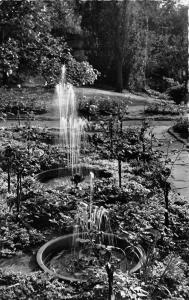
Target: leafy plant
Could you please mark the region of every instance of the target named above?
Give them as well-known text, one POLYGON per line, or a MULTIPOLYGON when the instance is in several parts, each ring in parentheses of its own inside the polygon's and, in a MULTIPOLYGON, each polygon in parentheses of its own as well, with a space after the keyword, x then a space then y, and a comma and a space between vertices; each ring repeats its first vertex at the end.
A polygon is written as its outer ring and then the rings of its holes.
POLYGON ((173 127, 173 129, 176 133, 180 133, 179 134, 182 138, 187 139, 189 135, 189 131, 188 120, 187 118, 180 118, 173 127))
POLYGON ((179 106, 165 101, 161 101, 160 103, 156 103, 148 105, 145 109, 145 114, 156 115, 156 114, 165 115, 178 115, 178 116, 184 113, 184 107, 179 106))
POLYGON ((176 86, 174 86, 172 87, 167 90, 167 94, 174 100, 176 104, 180 104, 184 99, 186 91, 184 84, 180 84, 176 86))

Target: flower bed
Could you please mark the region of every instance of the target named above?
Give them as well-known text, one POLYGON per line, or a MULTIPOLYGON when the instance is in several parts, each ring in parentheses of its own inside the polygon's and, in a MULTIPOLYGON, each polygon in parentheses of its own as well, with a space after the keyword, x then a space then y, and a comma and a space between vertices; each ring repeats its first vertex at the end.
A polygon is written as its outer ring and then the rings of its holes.
POLYGON ((52 100, 53 94, 49 92, 45 92, 44 90, 40 89, 41 90, 25 89, 9 89, 1 88, 0 93, 1 94, 0 99, 0 111, 5 115, 3 116, 8 118, 15 117, 19 114, 22 115, 32 114, 31 113, 40 115, 46 113, 47 109, 48 103, 52 100))

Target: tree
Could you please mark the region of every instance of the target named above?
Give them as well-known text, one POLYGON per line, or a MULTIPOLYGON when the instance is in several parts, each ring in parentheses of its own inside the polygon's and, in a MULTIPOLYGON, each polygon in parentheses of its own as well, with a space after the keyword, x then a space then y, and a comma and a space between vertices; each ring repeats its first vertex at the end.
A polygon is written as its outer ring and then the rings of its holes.
POLYGON ((62 12, 65 17, 62 21, 63 34, 67 26, 67 21, 72 7, 70 3, 59 0, 54 2, 43 0, 39 1, 21 0, 12 2, 3 0, 0 3, 0 73, 2 73, 2 83, 7 84, 10 78, 15 79, 16 82, 21 81, 23 75, 35 75, 39 74, 43 76, 48 84, 52 85, 56 84, 59 79, 62 65, 65 64, 69 67, 71 65, 73 71, 69 78, 71 82, 77 81, 77 84, 83 82, 84 84, 93 83, 96 78, 98 73, 94 70, 91 65, 81 64, 77 63, 71 54, 71 50, 68 46, 64 35, 58 35, 57 33, 56 24, 58 24, 58 17, 54 20, 55 12, 55 7, 59 4, 63 5, 62 12), (75 72, 73 66, 74 64, 76 70, 80 69, 80 78, 76 79, 75 72), (54 37, 51 33, 57 34, 54 37), (64 6, 66 2, 68 6, 64 6))
POLYGON ((86 30, 88 43, 87 45, 89 61, 103 73, 104 82, 111 84, 116 84, 116 90, 121 91, 123 87, 140 90, 157 80, 162 87, 163 77, 171 77, 181 82, 185 79, 183 75, 187 70, 187 10, 182 6, 176 5, 176 2, 172 0, 164 0, 156 1, 146 0, 102 1, 97 1, 93 0, 83 4, 79 14, 82 14, 82 27, 86 30))
MULTIPOLYGON (((151 80, 158 78, 159 83, 164 77, 174 78, 172 79, 181 83, 186 79, 184 74, 187 70, 187 11, 184 6, 177 6, 175 1, 169 1, 161 1, 161 5, 156 5, 154 13, 149 12, 149 42, 148 47, 147 76, 151 80)), ((166 88, 162 84, 160 87, 162 90, 166 88)))
POLYGON ((99 18, 99 25, 100 29, 99 36, 99 46, 103 48, 102 50, 106 50, 106 54, 107 54, 110 60, 110 64, 113 63, 114 65, 116 76, 116 92, 122 92, 123 86, 123 65, 125 56, 125 52, 128 40, 128 12, 129 0, 118 1, 112 1, 104 4, 100 13, 99 18))
POLYGON ((45 13, 43 1, 36 2, 24 0, 18 1, 3 1, 0 2, 0 51, 3 55, 0 60, 1 70, 4 78, 3 83, 5 84, 9 76, 17 76, 21 73, 37 74, 41 55, 41 48, 44 44, 44 38, 50 34, 50 24, 48 15, 45 13))
POLYGON ((82 32, 81 25, 81 15, 79 14, 77 1, 75 0, 69 1, 71 0, 56 0, 50 1, 46 0, 45 2, 48 10, 50 12, 50 16, 51 28, 52 26, 51 32, 54 37, 60 37, 64 36, 66 38, 71 34, 79 34, 82 32))
MULTIPOLYGON (((132 81, 132 77, 131 72, 136 73, 136 70, 139 74, 140 67, 144 65, 143 58, 144 47, 143 42, 143 27, 142 18, 140 12, 141 7, 140 2, 142 1, 135 1, 135 2, 127 0, 119 1, 112 0, 111 1, 99 3, 98 1, 94 1, 86 6, 83 15, 82 24, 86 29, 88 33, 90 43, 93 44, 93 49, 91 49, 91 56, 89 52, 89 61, 91 57, 94 63, 94 56, 96 59, 94 65, 102 72, 111 79, 109 75, 111 72, 112 82, 116 82, 115 85, 116 91, 121 92, 124 87, 131 87, 130 81, 132 81)), ((133 86, 136 87, 136 84, 133 80, 133 86)), ((141 77, 137 82, 142 82, 141 77)))

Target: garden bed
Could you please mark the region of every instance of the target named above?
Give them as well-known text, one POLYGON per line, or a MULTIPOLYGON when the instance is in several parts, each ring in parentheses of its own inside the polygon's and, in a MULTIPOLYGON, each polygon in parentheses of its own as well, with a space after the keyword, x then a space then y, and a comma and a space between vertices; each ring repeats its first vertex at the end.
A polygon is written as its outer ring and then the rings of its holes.
MULTIPOLYGON (((145 123, 137 128, 117 129, 117 123, 111 125, 109 122, 102 125, 100 132, 94 132, 82 152, 81 162, 112 174, 111 178, 95 178, 93 193, 93 204, 97 207, 102 207, 109 211, 109 220, 113 231, 119 236, 128 240, 133 247, 140 243, 147 252, 147 260, 138 274, 121 273, 118 269, 114 275, 114 289, 117 299, 133 299, 131 297, 147 299, 165 299, 172 297, 187 299, 189 288, 189 283, 187 278, 189 258, 188 253, 188 203, 171 191, 168 183, 169 169, 167 164, 161 162, 161 153, 153 150, 153 137, 147 139, 144 134, 149 126, 145 123), (169 201, 167 208, 166 194, 167 192, 169 201), (121 162, 121 182, 120 179, 120 160, 121 162)), ((59 189, 55 189, 48 186, 42 188, 40 184, 35 178, 36 174, 43 170, 56 167, 63 163, 66 167, 66 155, 61 147, 49 144, 44 138, 45 134, 32 128, 27 129, 19 127, 1 130, 1 160, 2 164, 1 189, 2 198, 1 202, 0 233, 3 238, 0 243, 0 254, 2 258, 13 257, 21 252, 26 253, 32 248, 39 247, 49 240, 49 236, 54 237, 72 233, 76 220, 77 204, 83 202, 89 205, 91 197, 91 192, 89 184, 83 185, 79 183, 77 187, 73 184, 63 186, 59 189), (19 194, 17 177, 21 165, 23 169, 21 175, 21 189, 19 194), (10 177, 10 186, 8 186, 8 173, 10 177), (30 138, 26 138, 29 129, 30 138), (13 164, 11 157, 16 157, 13 164)), ((16 299, 26 293, 34 300, 46 295, 46 299, 58 299, 58 297, 74 299, 106 299, 108 283, 106 273, 104 268, 101 274, 95 274, 95 279, 82 284, 76 284, 60 282, 52 275, 43 275, 39 272, 32 275, 24 275, 1 273, 0 281, 3 299, 7 300, 11 298, 16 299)))
POLYGON ((17 88, 11 89, 1 88, 0 93, 1 93, 0 100, 0 110, 3 118, 12 118, 16 116, 20 115, 20 117, 27 116, 32 114, 37 115, 43 114, 47 112, 49 103, 52 101, 53 94, 52 92, 48 92, 41 88, 36 88, 32 89, 32 88, 21 89, 17 88))
POLYGON ((185 107, 180 105, 175 105, 177 104, 172 103, 167 100, 168 101, 164 101, 157 103, 153 103, 147 106, 144 111, 146 115, 152 116, 156 115, 155 116, 159 115, 164 116, 178 116, 183 115, 185 111, 185 107))

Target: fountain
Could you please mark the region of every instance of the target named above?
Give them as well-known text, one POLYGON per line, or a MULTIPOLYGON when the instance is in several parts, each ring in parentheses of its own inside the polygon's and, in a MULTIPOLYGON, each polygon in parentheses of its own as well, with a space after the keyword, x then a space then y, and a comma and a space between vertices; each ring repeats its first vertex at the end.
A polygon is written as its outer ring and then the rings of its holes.
POLYGON ((78 165, 80 152, 81 143, 81 139, 84 135, 84 130, 86 123, 86 121, 78 116, 76 106, 76 102, 74 90, 72 85, 66 83, 66 75, 65 77, 66 72, 65 65, 62 68, 62 74, 60 83, 56 87, 56 94, 57 104, 59 108, 60 132, 60 142, 67 152, 68 165, 72 167, 71 168, 73 173, 75 167, 78 165))
POLYGON ((111 173, 101 169, 89 168, 90 167, 80 163, 80 159, 81 141, 85 142, 85 134, 86 120, 78 116, 76 98, 73 87, 72 85, 66 82, 66 69, 63 65, 62 70, 60 83, 56 85, 55 94, 55 101, 59 116, 59 144, 61 148, 65 150, 67 157, 67 166, 63 168, 61 166, 56 169, 52 169, 42 172, 36 176, 36 179, 45 185, 54 187, 61 186, 65 181, 67 185, 71 181, 77 186, 79 182, 86 181, 88 182, 90 179, 90 172, 92 171, 96 177, 103 178, 107 178, 112 176, 111 173))
POLYGON ((86 282, 91 274, 91 272, 98 272, 102 267, 98 252, 101 256, 101 250, 106 253, 110 253, 106 249, 110 248, 117 252, 120 262, 120 269, 131 273, 140 269, 145 259, 145 254, 142 248, 138 247, 133 251, 129 242, 125 238, 120 238, 116 235, 112 233, 108 211, 103 206, 99 207, 93 204, 94 173, 90 172, 90 192, 89 203, 80 200, 77 204, 77 209, 75 217, 75 224, 73 227, 73 233, 51 240, 40 248, 37 254, 37 262, 41 269, 50 274, 55 275, 59 278, 64 280, 86 282))
POLYGON ((90 195, 87 203, 82 200, 77 202, 77 207, 72 234, 67 235, 51 240, 41 247, 37 254, 37 260, 38 264, 44 271, 57 276, 59 278, 71 281, 86 281, 92 268, 92 272, 95 271, 98 264, 97 259, 98 255, 94 254, 99 251, 95 248, 102 249, 107 249, 108 246, 118 250, 128 256, 121 257, 123 261, 128 260, 127 271, 133 272, 137 270, 141 267, 144 256, 141 248, 137 248, 134 252, 130 251, 131 248, 129 243, 125 238, 120 238, 112 233, 108 211, 103 207, 93 205, 94 183, 95 176, 109 177, 110 173, 80 165, 79 160, 81 144, 81 139, 84 135, 84 130, 86 122, 77 115, 76 105, 74 92, 72 85, 66 84, 65 77, 65 67, 63 67, 61 81, 56 87, 56 94, 57 104, 59 108, 60 124, 60 143, 67 151, 68 168, 51 170, 41 173, 38 179, 42 182, 47 182, 49 186, 49 181, 55 178, 56 176, 60 178, 60 186, 64 178, 68 176, 76 183, 76 188, 80 180, 87 177, 90 188, 90 195), (88 266, 88 262, 93 265, 88 266))

